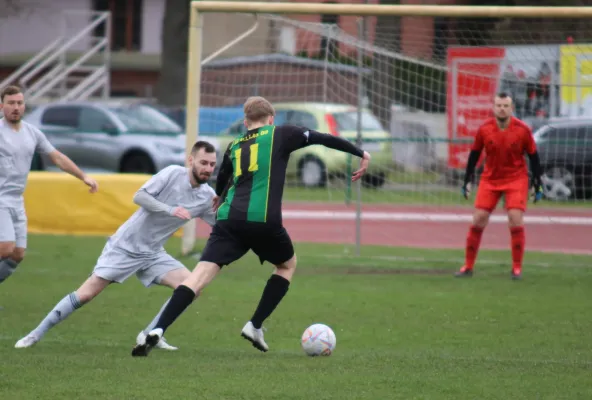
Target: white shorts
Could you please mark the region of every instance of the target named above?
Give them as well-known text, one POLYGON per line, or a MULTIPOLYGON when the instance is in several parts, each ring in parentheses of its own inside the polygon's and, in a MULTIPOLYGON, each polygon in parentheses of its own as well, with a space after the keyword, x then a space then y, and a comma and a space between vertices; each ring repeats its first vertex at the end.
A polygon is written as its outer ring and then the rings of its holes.
POLYGON ((27 217, 24 208, 0 208, 0 242, 14 242, 17 248, 26 248, 27 244, 27 217))
POLYGON ((92 273, 97 276, 106 280, 114 282, 121 283, 135 273, 137 277, 145 287, 149 287, 155 284, 159 284, 163 276, 171 271, 182 268, 187 269, 184 265, 164 251, 148 257, 144 256, 134 257, 122 251, 106 245, 92 273))

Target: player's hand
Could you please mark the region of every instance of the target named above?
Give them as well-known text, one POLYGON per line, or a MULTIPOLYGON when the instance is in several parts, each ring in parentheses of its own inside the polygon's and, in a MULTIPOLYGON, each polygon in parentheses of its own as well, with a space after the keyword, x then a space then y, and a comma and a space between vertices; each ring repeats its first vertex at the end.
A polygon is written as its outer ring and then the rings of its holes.
POLYGON ((172 215, 177 217, 181 219, 190 220, 191 218, 191 214, 185 208, 181 207, 178 207, 174 209, 172 215))
POLYGON ((461 192, 464 198, 468 200, 469 196, 471 192, 471 184, 469 183, 465 184, 461 187, 461 192))
POLYGON ((98 183, 93 179, 87 176, 85 176, 83 180, 84 183, 90 188, 89 191, 91 193, 96 193, 98 190, 98 183))
POLYGON ((352 182, 354 182, 358 180, 366 173, 371 157, 369 153, 365 151, 362 159, 360 163, 360 168, 356 171, 353 174, 352 178, 352 182))
POLYGON ((212 209, 215 213, 216 212, 220 205, 220 197, 215 195, 212 201, 212 209))
POLYGON ((543 189, 542 183, 540 178, 537 178, 533 180, 534 197, 533 202, 536 203, 541 200, 542 200, 544 192, 543 189))

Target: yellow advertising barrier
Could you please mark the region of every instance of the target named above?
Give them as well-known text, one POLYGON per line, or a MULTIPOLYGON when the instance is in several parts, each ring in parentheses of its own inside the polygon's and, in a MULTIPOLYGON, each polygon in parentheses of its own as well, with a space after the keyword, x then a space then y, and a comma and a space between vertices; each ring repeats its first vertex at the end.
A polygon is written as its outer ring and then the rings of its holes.
MULTIPOLYGON (((113 234, 123 222, 131 216, 139 207, 132 201, 135 193, 151 176, 142 174, 98 174, 93 176, 99 184, 99 191, 94 194, 90 194, 87 186, 77 179, 67 174, 59 172, 30 172, 24 196, 26 210, 28 218, 28 229, 29 233, 108 236, 113 234)), ((175 236, 183 234, 180 229, 175 236)))

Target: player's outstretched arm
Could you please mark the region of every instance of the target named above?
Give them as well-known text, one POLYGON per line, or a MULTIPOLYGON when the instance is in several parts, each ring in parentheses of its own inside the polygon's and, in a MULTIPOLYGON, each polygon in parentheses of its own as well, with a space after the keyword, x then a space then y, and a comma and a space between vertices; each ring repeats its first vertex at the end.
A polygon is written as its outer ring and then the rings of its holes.
POLYGON ((90 193, 95 193, 98 189, 98 183, 93 179, 89 177, 68 157, 62 153, 56 150, 54 150, 48 154, 52 162, 59 168, 63 171, 68 173, 74 176, 84 182, 89 188, 90 193))
POLYGON ((320 145, 357 156, 361 158, 360 166, 358 170, 353 173, 352 177, 352 181, 357 181, 364 175, 369 165, 371 157, 369 153, 359 148, 349 141, 340 137, 321 133, 314 131, 308 131, 308 145, 320 145))
POLYGON ((467 200, 470 192, 470 188, 469 184, 471 184, 473 180, 474 175, 476 166, 482 152, 478 150, 471 150, 468 158, 463 185, 461 190, 464 197, 467 200))
POLYGON ((340 151, 348 153, 358 157, 363 158, 365 152, 357 146, 345 139, 340 137, 328 134, 325 134, 311 130, 306 134, 308 138, 307 143, 309 145, 320 145, 340 151))

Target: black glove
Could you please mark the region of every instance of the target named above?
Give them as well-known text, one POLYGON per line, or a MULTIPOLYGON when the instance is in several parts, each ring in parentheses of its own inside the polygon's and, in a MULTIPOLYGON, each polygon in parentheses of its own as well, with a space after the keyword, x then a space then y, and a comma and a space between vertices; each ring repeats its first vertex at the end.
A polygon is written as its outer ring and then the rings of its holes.
POLYGON ((534 201, 532 202, 536 203, 541 200, 542 200, 544 194, 543 189, 542 180, 540 176, 537 176, 532 178, 532 185, 534 189, 534 201))

